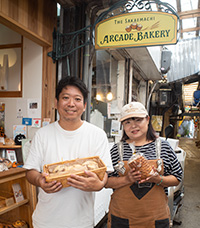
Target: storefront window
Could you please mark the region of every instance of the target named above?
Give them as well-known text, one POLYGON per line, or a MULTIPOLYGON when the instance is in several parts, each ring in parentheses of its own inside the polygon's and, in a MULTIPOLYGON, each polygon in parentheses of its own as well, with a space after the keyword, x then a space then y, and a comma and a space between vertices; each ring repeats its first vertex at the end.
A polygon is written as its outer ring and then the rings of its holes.
POLYGON ((98 51, 96 51, 96 55, 93 68, 92 87, 92 103, 91 116, 90 121, 94 124, 103 129, 104 129, 107 134, 108 137, 111 137, 111 129, 112 119, 109 112, 109 105, 111 105, 111 103, 115 102, 117 98, 117 71, 118 63, 109 52, 102 50, 98 51))

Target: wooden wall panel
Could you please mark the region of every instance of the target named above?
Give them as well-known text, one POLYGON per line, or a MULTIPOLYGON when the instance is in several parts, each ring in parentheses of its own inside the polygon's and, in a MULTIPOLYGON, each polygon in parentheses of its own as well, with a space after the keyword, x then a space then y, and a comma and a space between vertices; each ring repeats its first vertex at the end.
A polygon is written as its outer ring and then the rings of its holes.
POLYGON ((43 68, 42 83, 42 114, 41 118, 50 118, 54 122, 55 116, 54 101, 55 97, 56 75, 56 65, 51 58, 47 56, 48 52, 52 51, 52 33, 54 28, 57 24, 57 6, 56 1, 52 0, 0 0, 0 22, 11 29, 17 32, 43 47, 43 68))
POLYGON ((57 3, 53 0, 0 0, 0 23, 1 23, 9 27, 27 37, 40 45, 47 46, 52 46, 52 36, 53 28, 56 27, 57 13, 57 3))
POLYGON ((50 50, 49 48, 45 47, 43 49, 43 83, 42 81, 43 87, 42 108, 42 118, 50 118, 52 122, 53 121, 55 120, 55 97, 56 79, 56 64, 53 63, 52 59, 47 56, 47 54, 50 50))

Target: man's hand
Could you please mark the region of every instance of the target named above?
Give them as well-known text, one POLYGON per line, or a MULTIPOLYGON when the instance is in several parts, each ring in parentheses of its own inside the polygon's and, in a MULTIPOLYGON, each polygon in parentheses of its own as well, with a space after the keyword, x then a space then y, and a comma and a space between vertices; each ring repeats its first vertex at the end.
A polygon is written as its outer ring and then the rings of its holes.
POLYGON ((73 174, 72 173, 68 179, 67 177, 68 184, 72 186, 73 187, 77 188, 84 191, 98 191, 102 189, 105 185, 107 181, 108 176, 106 172, 102 181, 101 181, 95 173, 89 171, 85 171, 86 177, 73 174))
POLYGON ((61 183, 56 181, 48 182, 50 183, 46 182, 45 176, 48 175, 44 173, 42 174, 41 175, 38 180, 40 187, 47 193, 54 193, 60 191, 62 188, 63 187, 61 183))
POLYGON ((47 193, 52 193, 60 191, 62 188, 63 187, 61 183, 56 181, 53 181, 49 183, 46 182, 46 178, 45 177, 49 174, 45 173, 41 173, 36 170, 32 169, 33 170, 27 170, 26 175, 28 181, 32 184, 38 187, 40 187, 47 193))

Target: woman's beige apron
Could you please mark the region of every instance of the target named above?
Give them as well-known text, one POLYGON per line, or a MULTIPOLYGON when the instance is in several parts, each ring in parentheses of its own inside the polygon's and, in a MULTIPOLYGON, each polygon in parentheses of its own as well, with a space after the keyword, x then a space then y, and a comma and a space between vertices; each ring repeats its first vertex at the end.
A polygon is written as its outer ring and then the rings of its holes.
MULTIPOLYGON (((108 216, 108 228, 168 228, 170 219, 170 211, 168 205, 168 200, 163 187, 152 183, 140 184, 136 183, 134 184, 125 186, 115 190, 111 197, 108 216), (147 185, 147 187, 143 187, 147 185)), ((147 160, 155 167, 157 167, 157 160, 147 160)), ((125 176, 129 168, 126 161, 124 161, 124 165, 126 169, 125 176)), ((159 174, 163 174, 163 170, 159 174)))

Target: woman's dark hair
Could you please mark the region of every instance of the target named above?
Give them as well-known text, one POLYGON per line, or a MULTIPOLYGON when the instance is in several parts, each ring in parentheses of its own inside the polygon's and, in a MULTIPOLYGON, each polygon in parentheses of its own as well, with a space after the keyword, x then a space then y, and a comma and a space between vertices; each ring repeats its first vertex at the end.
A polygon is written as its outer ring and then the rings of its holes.
POLYGON ((85 84, 80 78, 71 76, 67 76, 63 78, 58 82, 58 84, 56 90, 56 99, 59 100, 59 96, 63 89, 64 88, 67 86, 74 86, 78 88, 81 92, 84 98, 84 103, 88 102, 87 101, 88 96, 88 92, 89 92, 85 84))
MULTIPOLYGON (((153 127, 150 120, 149 121, 148 128, 146 136, 147 141, 148 140, 153 140, 154 141, 157 137, 156 132, 153 127)), ((123 134, 121 140, 121 141, 125 141, 125 140, 129 139, 129 138, 123 129, 123 134)), ((148 117, 147 115, 146 119, 148 117)))

